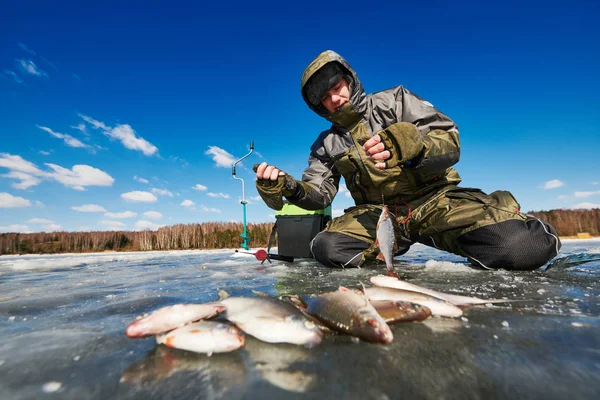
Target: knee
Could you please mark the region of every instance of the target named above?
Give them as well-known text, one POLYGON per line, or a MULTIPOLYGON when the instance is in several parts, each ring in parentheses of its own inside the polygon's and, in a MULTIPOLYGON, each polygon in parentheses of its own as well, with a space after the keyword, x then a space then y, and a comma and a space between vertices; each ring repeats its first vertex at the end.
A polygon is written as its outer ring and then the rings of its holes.
POLYGON ((370 247, 370 243, 346 235, 338 232, 328 232, 324 231, 316 235, 310 244, 311 252, 315 260, 326 266, 342 268, 347 267, 357 267, 362 259, 362 255, 363 251, 370 247))
POLYGON ((517 220, 510 220, 482 227, 462 235, 458 239, 461 249, 473 264, 489 268, 499 268, 519 270, 532 270, 540 267, 558 254, 561 244, 553 227, 537 218, 530 218, 525 221, 517 220))

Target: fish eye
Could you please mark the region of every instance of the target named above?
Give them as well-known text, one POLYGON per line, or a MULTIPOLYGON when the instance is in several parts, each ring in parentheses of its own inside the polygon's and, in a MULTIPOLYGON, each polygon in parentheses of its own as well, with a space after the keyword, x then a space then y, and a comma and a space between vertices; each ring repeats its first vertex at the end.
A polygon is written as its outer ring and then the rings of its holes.
POLYGON ((311 330, 315 328, 315 323, 309 320, 306 320, 304 323, 304 325, 306 328, 311 330))

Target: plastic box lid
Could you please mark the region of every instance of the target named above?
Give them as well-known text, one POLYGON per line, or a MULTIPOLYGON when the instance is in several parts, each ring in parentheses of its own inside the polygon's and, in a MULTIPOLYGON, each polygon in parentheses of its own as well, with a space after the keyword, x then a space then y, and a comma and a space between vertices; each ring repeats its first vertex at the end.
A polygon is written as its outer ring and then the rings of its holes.
POLYGON ((331 206, 326 207, 328 208, 317 210, 306 210, 297 206, 290 204, 284 204, 282 210, 276 210, 275 213, 276 217, 279 216, 288 216, 311 215, 320 215, 331 216, 331 206))

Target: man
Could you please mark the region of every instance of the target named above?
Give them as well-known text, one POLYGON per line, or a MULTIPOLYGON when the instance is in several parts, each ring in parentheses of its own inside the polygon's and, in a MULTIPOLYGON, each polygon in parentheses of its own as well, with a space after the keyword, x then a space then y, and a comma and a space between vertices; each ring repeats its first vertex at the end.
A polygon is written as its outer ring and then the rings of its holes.
POLYGON ((346 210, 344 215, 330 221, 324 231, 318 234, 311 243, 311 250, 315 259, 325 265, 333 267, 359 266, 377 255, 376 226, 384 202, 395 216, 395 231, 400 255, 407 251, 412 243, 417 242, 466 257, 471 263, 482 267, 527 270, 538 268, 558 253, 561 244, 554 229, 548 224, 534 217, 523 214, 516 199, 508 191, 497 191, 487 195, 478 189, 458 187, 462 179, 451 166, 458 162, 460 154, 459 133, 455 123, 426 101, 401 86, 367 95, 354 71, 345 59, 333 51, 325 51, 316 57, 304 71, 301 82, 302 95, 309 108, 332 123, 329 129, 321 133, 311 148, 308 166, 300 182, 275 167, 262 162, 256 171, 258 192, 270 208, 282 209, 282 195, 291 203, 309 210, 320 209, 329 205, 338 191, 339 181, 343 177, 356 205, 346 210))

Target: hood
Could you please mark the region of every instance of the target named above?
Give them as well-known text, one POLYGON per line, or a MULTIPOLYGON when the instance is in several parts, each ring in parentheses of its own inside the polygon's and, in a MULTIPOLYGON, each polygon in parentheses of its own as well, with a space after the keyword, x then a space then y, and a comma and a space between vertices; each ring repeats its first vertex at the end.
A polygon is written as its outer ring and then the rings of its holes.
POLYGON ((306 104, 317 114, 335 124, 339 125, 348 129, 362 118, 367 110, 367 101, 366 94, 355 72, 348 62, 341 56, 337 53, 331 50, 326 50, 317 56, 308 66, 302 74, 301 83, 301 88, 302 96, 306 104), (314 74, 328 63, 338 63, 342 69, 350 85, 350 98, 348 103, 333 113, 329 113, 320 103, 316 105, 311 103, 306 93, 306 87, 309 80, 314 74))

